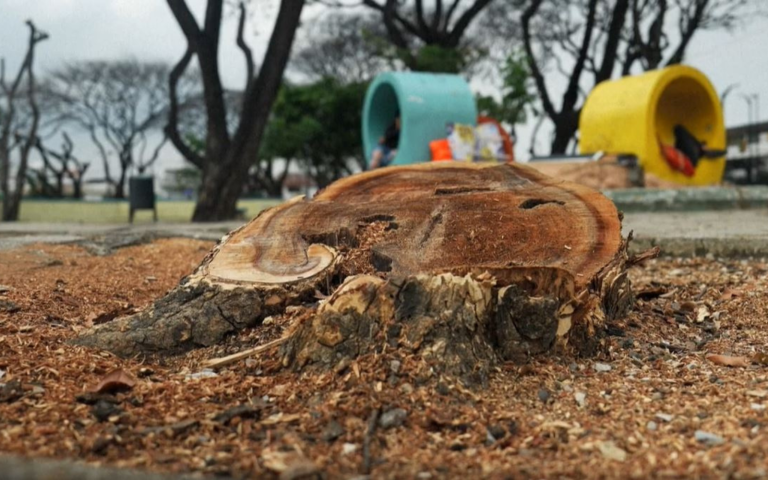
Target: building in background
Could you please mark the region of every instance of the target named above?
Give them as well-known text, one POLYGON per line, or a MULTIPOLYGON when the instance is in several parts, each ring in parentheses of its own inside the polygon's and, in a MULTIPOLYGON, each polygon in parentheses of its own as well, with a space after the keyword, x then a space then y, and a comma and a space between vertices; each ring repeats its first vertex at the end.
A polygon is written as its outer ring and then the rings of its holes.
POLYGON ((727 128, 727 158, 725 180, 739 184, 768 184, 768 122, 762 122, 727 128))

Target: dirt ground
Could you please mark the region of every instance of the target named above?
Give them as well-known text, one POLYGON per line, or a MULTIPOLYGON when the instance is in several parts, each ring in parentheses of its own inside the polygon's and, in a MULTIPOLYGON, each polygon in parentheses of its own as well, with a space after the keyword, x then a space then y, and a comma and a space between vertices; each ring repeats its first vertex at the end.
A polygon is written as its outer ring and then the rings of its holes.
POLYGON ((215 372, 201 370, 201 362, 279 337, 289 318, 276 318, 223 344, 165 360, 119 359, 110 354, 73 347, 66 342, 87 327, 142 308, 171 288, 196 266, 213 244, 194 240, 170 239, 121 249, 108 256, 97 256, 78 246, 32 245, 0 253, 0 452, 35 457, 81 459, 89 463, 170 472, 213 474, 243 478, 282 477, 373 478, 626 478, 756 478, 768 476, 768 417, 765 410, 768 398, 768 266, 764 260, 735 261, 660 259, 630 273, 640 297, 631 316, 611 326, 601 356, 587 359, 540 356, 523 365, 503 365, 485 389, 468 390, 446 378, 436 378, 416 359, 393 352, 365 357, 327 374, 284 372, 269 352, 215 372), (137 379, 132 389, 116 393, 89 394, 109 372, 120 368, 137 379), (710 354, 738 355, 734 368, 718 364, 728 360, 710 354))

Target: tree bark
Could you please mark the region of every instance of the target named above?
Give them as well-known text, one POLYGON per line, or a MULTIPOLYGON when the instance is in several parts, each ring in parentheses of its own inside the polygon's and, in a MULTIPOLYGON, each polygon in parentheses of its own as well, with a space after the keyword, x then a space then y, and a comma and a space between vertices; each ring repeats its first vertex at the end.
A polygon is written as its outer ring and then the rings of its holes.
POLYGON ((556 116, 554 122, 555 124, 554 135, 551 146, 551 152, 553 155, 558 154, 565 154, 568 146, 578 130, 578 118, 580 113, 580 109, 575 112, 567 112, 556 116))
POLYGON ((334 368, 339 361, 388 349, 400 349, 429 363, 438 371, 463 378, 467 383, 482 383, 492 368, 502 360, 516 360, 554 349, 588 355, 598 348, 607 322, 625 314, 634 300, 625 269, 633 261, 628 258, 619 215, 613 204, 600 193, 578 185, 554 180, 532 169, 514 164, 484 166, 456 162, 381 169, 338 180, 309 201, 300 197, 269 210, 221 240, 193 274, 146 311, 97 327, 76 340, 77 344, 106 349, 122 356, 180 353, 199 346, 215 344, 234 331, 257 326, 269 315, 291 315, 289 307, 312 303, 318 293, 328 297, 296 320, 280 354, 286 368, 334 368))
MULTIPOLYGON (((203 180, 193 214, 192 221, 197 222, 215 221, 234 218, 238 199, 242 191, 244 183, 244 174, 231 171, 227 169, 226 165, 208 164, 204 171, 203 180)), ((243 159, 237 164, 241 170, 250 165, 251 159, 243 159)))
MULTIPOLYGON (((171 141, 187 159, 203 171, 202 185, 192 220, 198 222, 227 220, 235 217, 237 200, 246 183, 248 170, 258 156, 261 139, 287 63, 305 0, 282 0, 273 32, 258 75, 247 80, 239 123, 231 136, 227 128, 226 104, 219 73, 218 56, 219 37, 223 2, 219 0, 208 0, 204 25, 200 28, 184 0, 166 0, 189 43, 187 50, 170 75, 171 107, 166 131, 171 141), (208 122, 206 132, 204 155, 200 155, 187 145, 179 133, 178 124, 178 103, 175 98, 176 86, 181 76, 190 63, 193 55, 197 57, 204 87, 204 99, 208 122)), ((250 50, 245 43, 242 34, 245 13, 244 4, 240 4, 240 21, 238 27, 237 44, 245 56, 248 70, 253 71, 253 61, 250 50)))

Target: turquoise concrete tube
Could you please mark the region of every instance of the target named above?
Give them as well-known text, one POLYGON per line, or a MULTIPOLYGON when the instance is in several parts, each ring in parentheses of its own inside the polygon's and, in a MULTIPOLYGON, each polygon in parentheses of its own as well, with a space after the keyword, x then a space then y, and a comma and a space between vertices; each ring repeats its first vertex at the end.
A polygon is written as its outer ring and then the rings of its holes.
POLYGON ((395 113, 399 108, 401 116, 401 130, 397 154, 391 165, 402 165, 430 161, 431 157, 429 143, 433 140, 446 137, 446 123, 477 124, 477 110, 474 98, 467 82, 458 75, 405 72, 387 72, 377 76, 368 88, 364 103, 362 118, 362 133, 364 152, 369 163, 372 151, 378 144, 379 139, 394 119, 395 113))

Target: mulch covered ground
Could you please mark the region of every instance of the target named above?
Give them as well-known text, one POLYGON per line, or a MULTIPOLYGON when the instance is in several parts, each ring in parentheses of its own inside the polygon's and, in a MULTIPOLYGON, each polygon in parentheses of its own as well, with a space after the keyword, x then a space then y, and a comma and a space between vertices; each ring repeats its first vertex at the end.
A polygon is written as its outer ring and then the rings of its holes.
POLYGON ((295 479, 320 474, 327 478, 380 477, 421 478, 461 477, 518 478, 717 477, 750 478, 767 476, 768 376, 768 267, 764 261, 658 260, 630 273, 641 298, 630 317, 612 326, 602 356, 586 359, 541 356, 524 365, 503 365, 486 389, 468 390, 446 378, 436 378, 417 359, 389 354, 363 358, 324 375, 282 371, 270 352, 234 364, 217 372, 202 370, 201 362, 276 338, 291 319, 274 317, 265 326, 230 339, 227 344, 164 360, 121 360, 109 354, 69 346, 66 342, 83 329, 146 306, 191 272, 212 245, 207 242, 174 239, 121 249, 108 256, 95 256, 79 246, 38 245, 0 252, 0 429, 0 451, 28 456, 81 459, 91 463, 172 472, 190 472, 257 478, 270 475, 295 479), (118 369, 127 376, 93 394, 106 375, 118 369))

